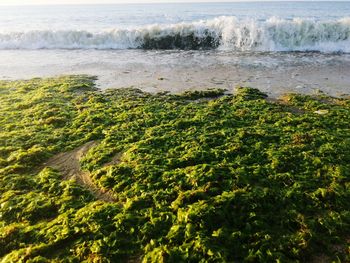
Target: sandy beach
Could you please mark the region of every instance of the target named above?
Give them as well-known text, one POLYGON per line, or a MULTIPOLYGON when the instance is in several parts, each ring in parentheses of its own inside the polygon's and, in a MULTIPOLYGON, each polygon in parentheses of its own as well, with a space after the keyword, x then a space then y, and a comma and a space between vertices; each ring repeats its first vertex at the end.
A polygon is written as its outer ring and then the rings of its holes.
POLYGON ((0 0, 0 263, 27 262, 147 263, 288 262, 326 263, 350 261, 350 1, 262 1, 234 0, 230 2, 195 0, 189 2, 181 0, 0 0))
POLYGON ((292 92, 307 94, 313 94, 321 91, 333 96, 341 96, 349 93, 350 73, 350 54, 330 54, 293 52, 279 53, 239 53, 219 51, 146 51, 134 50, 112 51, 78 50, 3 50, 0 53, 1 58, 0 65, 2 72, 1 79, 26 79, 36 77, 47 77, 71 74, 85 74, 98 76, 97 85, 100 89, 112 88, 133 87, 154 93, 162 91, 168 91, 174 93, 180 93, 186 90, 203 90, 209 88, 224 88, 230 92, 237 86, 250 86, 261 90, 271 96, 275 97, 285 93, 292 92), (16 60, 11 59, 16 56, 16 60))

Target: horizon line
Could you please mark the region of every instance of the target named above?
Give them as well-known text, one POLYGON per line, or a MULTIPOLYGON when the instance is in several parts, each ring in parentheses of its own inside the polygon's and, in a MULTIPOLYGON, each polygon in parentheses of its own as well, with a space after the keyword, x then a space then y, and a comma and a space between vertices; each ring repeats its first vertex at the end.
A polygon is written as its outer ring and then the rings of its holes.
POLYGON ((20 3, 6 3, 4 4, 0 3, 0 6, 46 6, 69 5, 121 5, 125 5, 146 4, 204 4, 213 3, 217 4, 224 3, 257 3, 262 2, 266 3, 271 2, 334 2, 350 2, 350 0, 338 0, 334 1, 330 0, 225 0, 218 2, 213 0, 203 1, 191 1, 181 0, 177 2, 175 1, 163 2, 155 1, 151 1, 147 2, 122 2, 116 3, 118 2, 100 3, 99 2, 93 3, 76 3, 72 2, 58 3, 32 3, 28 4, 28 3, 24 4, 20 3))

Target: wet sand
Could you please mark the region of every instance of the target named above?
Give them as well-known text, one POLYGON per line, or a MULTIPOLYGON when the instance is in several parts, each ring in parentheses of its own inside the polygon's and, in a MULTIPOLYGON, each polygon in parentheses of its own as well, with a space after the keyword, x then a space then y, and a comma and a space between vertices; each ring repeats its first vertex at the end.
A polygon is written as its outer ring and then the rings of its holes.
POLYGON ((71 74, 86 74, 98 76, 97 84, 100 89, 112 88, 133 87, 152 92, 168 91, 178 93, 186 90, 216 88, 225 88, 230 92, 237 86, 248 86, 260 89, 270 96, 275 97, 288 92, 294 92, 308 94, 323 92, 333 96, 341 96, 345 94, 350 94, 350 54, 289 53, 234 53, 210 51, 141 51, 137 50, 109 51, 85 50, 38 50, 34 51, 24 50, 0 51, 0 75, 1 79, 23 79, 35 77, 44 77, 71 74))
POLYGON ((101 87, 122 87, 133 86, 149 92, 170 91, 176 93, 186 90, 216 88, 224 88, 229 91, 233 90, 236 86, 247 86, 257 88, 265 92, 270 96, 278 96, 287 92, 293 92, 307 94, 311 94, 320 92, 324 92, 333 96, 339 96, 350 93, 350 65, 314 67, 299 67, 276 69, 261 69, 236 67, 231 67, 215 65, 210 67, 198 69, 190 69, 178 68, 172 69, 166 68, 162 68, 150 70, 143 70, 141 68, 120 72, 112 72, 107 76, 100 76, 98 82, 101 87))

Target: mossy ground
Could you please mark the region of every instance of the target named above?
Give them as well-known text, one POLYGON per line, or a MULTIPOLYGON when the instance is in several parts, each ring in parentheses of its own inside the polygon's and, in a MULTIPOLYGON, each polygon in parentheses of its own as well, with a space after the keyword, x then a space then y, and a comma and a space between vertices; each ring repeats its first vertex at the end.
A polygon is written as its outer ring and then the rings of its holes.
POLYGON ((288 95, 282 103, 268 101, 263 93, 253 89, 241 88, 236 95, 223 95, 223 91, 191 92, 180 95, 159 94, 153 95, 134 89, 99 91, 94 88, 94 79, 86 76, 71 76, 52 79, 35 79, 27 81, 0 82, 0 252, 1 262, 270 262, 310 262, 321 258, 327 262, 349 262, 350 217, 350 99, 335 99, 324 95, 316 96, 288 95), (54 155, 75 149, 93 140, 93 146, 80 161, 81 169, 88 173, 96 187, 113 195, 114 202, 104 202, 81 184, 73 180, 63 180, 64 175, 44 164, 54 155), (111 161, 117 155, 118 161, 111 161))

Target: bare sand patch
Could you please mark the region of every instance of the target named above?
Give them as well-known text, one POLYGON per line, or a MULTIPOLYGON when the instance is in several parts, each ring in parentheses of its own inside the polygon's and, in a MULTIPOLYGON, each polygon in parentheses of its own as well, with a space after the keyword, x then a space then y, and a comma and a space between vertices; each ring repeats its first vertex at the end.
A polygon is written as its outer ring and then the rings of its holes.
MULTIPOLYGON (((44 165, 55 169, 59 171, 63 174, 63 179, 66 180, 74 179, 79 184, 90 191, 97 199, 102 200, 108 202, 112 202, 116 200, 111 193, 100 188, 94 184, 88 171, 84 171, 82 170, 79 162, 86 154, 90 149, 98 144, 96 141, 92 141, 85 144, 70 151, 66 152, 60 153, 50 158, 44 165)), ((120 158, 111 160, 111 164, 117 164, 119 159, 120 158)))

